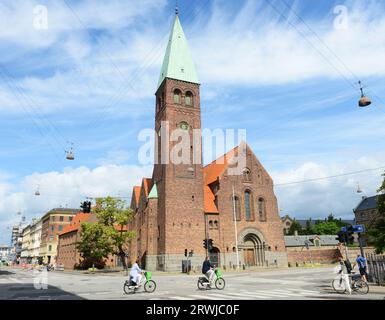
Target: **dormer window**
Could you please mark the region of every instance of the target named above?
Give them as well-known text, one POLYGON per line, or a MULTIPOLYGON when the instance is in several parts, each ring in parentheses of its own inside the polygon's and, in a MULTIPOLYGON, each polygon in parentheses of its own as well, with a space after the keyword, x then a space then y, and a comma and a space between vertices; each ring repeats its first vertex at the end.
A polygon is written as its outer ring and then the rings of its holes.
POLYGON ((180 104, 181 102, 181 91, 179 89, 175 89, 174 92, 174 103, 180 104))

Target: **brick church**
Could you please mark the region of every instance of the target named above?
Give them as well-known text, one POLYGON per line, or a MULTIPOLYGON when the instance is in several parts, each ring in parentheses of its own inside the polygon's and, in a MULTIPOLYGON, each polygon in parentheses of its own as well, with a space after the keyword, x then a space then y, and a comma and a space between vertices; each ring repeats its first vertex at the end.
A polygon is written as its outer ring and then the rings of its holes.
MULTIPOLYGON (((177 143, 165 139, 161 126, 166 122, 170 128, 182 128, 192 137, 192 129, 201 129, 200 85, 184 32, 177 13, 172 29, 165 55, 156 92, 155 127, 157 133, 156 156, 152 178, 143 178, 141 185, 133 188, 131 206, 135 214, 129 226, 130 230, 136 231, 136 238, 131 239, 129 252, 131 261, 139 256, 143 268, 148 270, 181 271, 186 249, 194 254, 189 258, 193 270, 199 270, 206 255, 211 257, 212 262, 220 267, 232 268, 238 263, 248 266, 287 266, 287 256, 284 241, 281 221, 273 188, 273 181, 249 147, 245 144, 234 148, 220 158, 206 166, 199 164, 182 164, 164 163, 161 159, 162 140, 167 141, 169 150, 177 143), (240 174, 228 174, 241 152, 245 157, 245 165, 240 174), (205 248, 204 239, 212 239, 212 245, 205 248)), ((202 145, 191 145, 191 153, 195 147, 201 158, 202 145)))

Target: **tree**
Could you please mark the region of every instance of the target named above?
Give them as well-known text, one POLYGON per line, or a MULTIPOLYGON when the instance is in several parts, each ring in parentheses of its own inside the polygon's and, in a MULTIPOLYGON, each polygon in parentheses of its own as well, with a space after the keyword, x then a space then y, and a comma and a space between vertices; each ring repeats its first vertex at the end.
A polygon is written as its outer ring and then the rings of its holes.
POLYGON ((103 226, 97 223, 84 222, 81 226, 81 241, 77 242, 76 246, 83 260, 80 267, 87 268, 95 265, 95 266, 103 267, 103 258, 107 258, 109 254, 110 240, 106 236, 103 230, 103 226))
POLYGON ((303 232, 303 231, 302 227, 298 221, 294 220, 289 229, 288 234, 289 235, 295 235, 295 231, 297 231, 300 236, 303 232))
POLYGON ((315 224, 312 228, 312 233, 316 235, 336 235, 340 230, 340 229, 335 221, 328 221, 324 222, 319 222, 315 224))
MULTIPOLYGON (((376 253, 380 254, 385 251, 385 178, 384 180, 378 191, 380 193, 377 198, 378 208, 378 217, 371 227, 370 227, 368 231, 368 235, 372 237, 374 247, 376 248, 376 253)), ((385 177, 385 173, 383 176, 385 177)))
POLYGON ((96 223, 82 223, 81 240, 76 246, 84 259, 95 259, 108 258, 109 255, 117 255, 121 260, 124 269, 127 270, 126 253, 128 249, 128 240, 134 237, 135 233, 127 230, 128 223, 133 219, 133 211, 126 207, 125 201, 110 197, 105 198, 97 198, 95 207, 92 210, 92 214, 96 215, 97 219, 96 223))

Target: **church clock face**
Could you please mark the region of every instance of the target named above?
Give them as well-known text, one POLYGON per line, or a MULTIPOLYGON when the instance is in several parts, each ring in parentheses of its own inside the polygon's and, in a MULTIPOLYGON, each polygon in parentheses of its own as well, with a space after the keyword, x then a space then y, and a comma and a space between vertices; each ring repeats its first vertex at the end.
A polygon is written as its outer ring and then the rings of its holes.
POLYGON ((188 131, 189 129, 189 124, 187 122, 183 121, 182 122, 181 121, 179 125, 180 129, 181 129, 185 131, 188 131))

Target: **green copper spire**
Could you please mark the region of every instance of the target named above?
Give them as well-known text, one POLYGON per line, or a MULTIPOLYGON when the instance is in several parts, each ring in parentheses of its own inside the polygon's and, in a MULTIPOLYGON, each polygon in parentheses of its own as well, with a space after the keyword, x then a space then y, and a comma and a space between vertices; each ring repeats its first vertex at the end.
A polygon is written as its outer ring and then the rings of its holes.
POLYGON ((156 199, 158 198, 158 194, 156 184, 155 182, 148 196, 148 199, 156 199))
POLYGON ((187 41, 181 25, 179 20, 178 13, 176 15, 172 31, 169 39, 168 44, 164 58, 162 67, 159 79, 157 89, 160 86, 165 78, 170 78, 183 81, 200 84, 199 83, 194 63, 192 59, 187 41))

